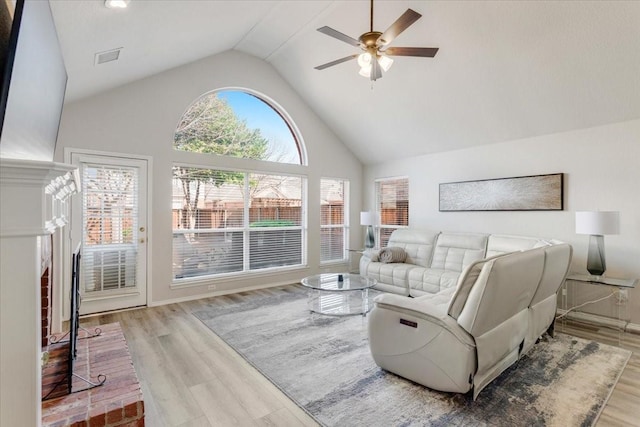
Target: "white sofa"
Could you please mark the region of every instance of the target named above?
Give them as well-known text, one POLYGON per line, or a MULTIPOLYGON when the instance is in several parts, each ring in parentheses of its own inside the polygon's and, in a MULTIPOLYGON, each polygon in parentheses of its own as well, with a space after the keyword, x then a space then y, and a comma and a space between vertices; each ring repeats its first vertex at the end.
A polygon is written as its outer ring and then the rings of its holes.
POLYGON ((422 295, 438 293, 447 289, 453 291, 463 270, 473 262, 497 255, 550 245, 555 242, 533 237, 481 234, 478 233, 451 233, 406 228, 395 230, 391 235, 387 246, 403 248, 407 255, 405 263, 393 263, 387 264, 380 262, 378 256, 379 250, 366 250, 360 260, 360 274, 377 280, 378 284, 376 288, 382 291, 417 297, 422 295))
POLYGON ((553 329, 557 300, 556 293, 566 277, 572 256, 572 247, 565 243, 527 237, 435 232, 404 229, 394 231, 388 246, 403 247, 407 254, 406 262, 387 264, 376 261, 376 253, 370 252, 360 261, 361 273, 379 281, 379 289, 397 294, 384 294, 377 297, 369 319, 369 343, 374 360, 382 368, 436 390, 466 393, 473 388, 474 399, 482 389, 532 347, 544 332, 553 329))

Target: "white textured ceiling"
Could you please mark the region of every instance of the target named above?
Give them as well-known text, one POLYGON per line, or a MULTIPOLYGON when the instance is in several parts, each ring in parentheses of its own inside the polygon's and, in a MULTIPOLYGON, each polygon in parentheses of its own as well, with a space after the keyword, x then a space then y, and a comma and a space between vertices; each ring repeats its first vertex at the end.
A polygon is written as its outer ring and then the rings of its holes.
POLYGON ((102 0, 50 0, 69 74, 67 101, 73 101, 200 58, 234 48, 269 61, 341 139, 364 163, 369 163, 565 131, 640 118, 640 2, 636 1, 511 1, 375 1, 375 30, 383 31, 410 6, 424 16, 394 41, 393 46, 421 46, 441 48, 434 59, 398 57, 390 71, 373 85, 358 75, 355 60, 319 72, 312 67, 354 53, 356 49, 315 31, 325 24, 356 38, 368 29, 368 1, 247 1, 131 0, 130 7, 120 12, 104 8, 102 0), (123 46, 120 61, 94 67, 94 53, 123 46))

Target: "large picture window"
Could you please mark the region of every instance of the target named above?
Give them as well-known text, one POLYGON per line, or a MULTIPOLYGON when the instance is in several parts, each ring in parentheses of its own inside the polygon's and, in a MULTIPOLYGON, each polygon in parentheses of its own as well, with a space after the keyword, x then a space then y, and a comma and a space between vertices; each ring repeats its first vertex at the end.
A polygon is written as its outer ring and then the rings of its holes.
POLYGON ((409 226, 409 182, 407 177, 399 177, 398 178, 382 179, 376 181, 376 202, 378 217, 380 221, 378 232, 378 237, 379 247, 386 247, 391 233, 396 229, 409 226))
POLYGON ((348 222, 347 224, 348 213, 346 204, 348 199, 348 181, 340 179, 327 179, 323 178, 321 181, 321 198, 320 202, 321 216, 321 239, 320 243, 321 255, 321 262, 342 261, 346 259, 346 243, 348 240, 348 222))
POLYGON ((303 265, 305 262, 305 216, 303 211, 305 183, 303 177, 272 174, 199 168, 176 165, 173 170, 173 277, 176 282, 190 278, 303 265))

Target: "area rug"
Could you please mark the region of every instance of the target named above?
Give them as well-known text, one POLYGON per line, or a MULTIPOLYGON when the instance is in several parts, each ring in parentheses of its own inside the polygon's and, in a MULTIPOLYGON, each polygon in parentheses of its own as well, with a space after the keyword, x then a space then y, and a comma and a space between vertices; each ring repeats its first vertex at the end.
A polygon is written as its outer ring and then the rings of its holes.
POLYGON ((588 426, 594 424, 631 355, 630 351, 561 334, 543 339, 533 350, 486 387, 474 402, 471 395, 437 392, 382 370, 374 362, 369 352, 366 316, 336 317, 312 314, 307 309, 306 289, 296 286, 209 299, 206 306, 193 313, 198 318, 323 426, 588 426))

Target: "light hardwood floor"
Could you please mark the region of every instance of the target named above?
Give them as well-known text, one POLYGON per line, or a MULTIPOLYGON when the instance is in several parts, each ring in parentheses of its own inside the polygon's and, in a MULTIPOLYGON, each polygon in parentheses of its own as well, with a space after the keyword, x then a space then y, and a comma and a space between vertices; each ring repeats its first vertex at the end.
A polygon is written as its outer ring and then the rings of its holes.
MULTIPOLYGON (((83 319, 81 325, 86 327, 115 322, 121 322, 144 393, 147 427, 264 426, 316 426, 316 422, 190 313, 207 304, 210 298, 188 302, 101 315, 83 319)), ((627 334, 622 345, 634 352, 598 422, 597 426, 640 426, 640 336, 627 334)), ((618 346, 618 334, 614 330, 567 323, 565 331, 573 335, 618 346)), ((216 297, 216 303, 232 304, 243 298, 245 294, 216 297)), ((268 289, 253 292, 270 293, 268 289)))

